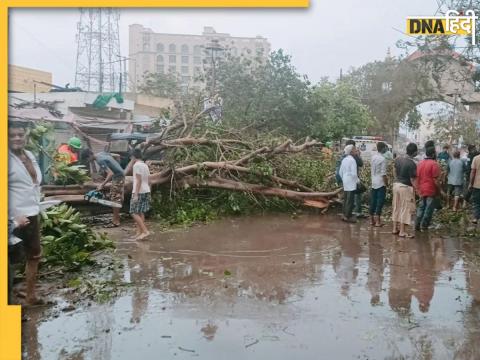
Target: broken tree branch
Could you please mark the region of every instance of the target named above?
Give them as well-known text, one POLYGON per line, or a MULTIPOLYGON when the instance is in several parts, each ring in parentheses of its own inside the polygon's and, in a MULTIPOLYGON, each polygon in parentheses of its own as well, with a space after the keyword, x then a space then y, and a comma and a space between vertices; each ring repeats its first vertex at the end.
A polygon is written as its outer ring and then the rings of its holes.
POLYGON ((330 192, 301 192, 278 188, 269 187, 262 185, 234 181, 222 178, 218 178, 205 180, 192 177, 189 176, 182 179, 177 182, 177 185, 189 186, 199 188, 213 188, 222 189, 259 194, 267 196, 275 196, 289 199, 297 201, 302 201, 305 199, 312 199, 327 200, 334 197, 340 193, 341 189, 330 192))

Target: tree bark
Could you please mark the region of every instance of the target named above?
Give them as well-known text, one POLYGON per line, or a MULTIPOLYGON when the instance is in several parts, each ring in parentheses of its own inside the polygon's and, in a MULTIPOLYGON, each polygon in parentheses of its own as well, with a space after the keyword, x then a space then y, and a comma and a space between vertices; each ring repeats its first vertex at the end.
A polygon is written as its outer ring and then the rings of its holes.
POLYGON ((191 177, 186 177, 176 182, 178 187, 179 186, 185 185, 198 188, 215 188, 243 192, 249 192, 269 196, 275 196, 297 201, 302 201, 305 199, 309 199, 328 200, 336 196, 342 190, 340 189, 330 192, 301 192, 278 188, 269 187, 261 185, 229 180, 221 178, 210 179, 208 180, 203 180, 191 177))

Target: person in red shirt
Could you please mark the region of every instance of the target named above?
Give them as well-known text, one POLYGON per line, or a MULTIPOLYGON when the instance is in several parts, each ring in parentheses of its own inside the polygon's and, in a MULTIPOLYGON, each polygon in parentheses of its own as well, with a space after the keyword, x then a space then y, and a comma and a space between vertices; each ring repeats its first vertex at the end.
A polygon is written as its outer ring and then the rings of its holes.
POLYGON ((426 158, 420 162, 417 168, 417 187, 420 198, 417 210, 416 225, 416 230, 426 230, 430 225, 435 208, 435 198, 440 194, 441 190, 440 180, 441 170, 439 165, 436 160, 436 152, 434 147, 428 147, 426 150, 426 158))

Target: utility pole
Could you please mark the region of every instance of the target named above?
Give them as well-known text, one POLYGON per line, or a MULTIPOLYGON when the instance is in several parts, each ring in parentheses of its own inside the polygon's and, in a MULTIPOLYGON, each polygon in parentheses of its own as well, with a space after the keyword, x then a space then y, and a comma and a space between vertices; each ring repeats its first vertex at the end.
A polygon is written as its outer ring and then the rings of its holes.
POLYGON ((451 116, 450 126, 449 143, 450 147, 452 145, 453 137, 453 133, 455 126, 455 119, 456 115, 457 101, 459 90, 457 89, 455 89, 454 101, 452 117, 451 116))
POLYGON ((211 57, 212 73, 212 83, 211 96, 215 96, 216 82, 216 67, 217 51, 218 53, 224 50, 224 48, 219 44, 218 40, 214 39, 210 40, 212 41, 204 48, 210 53, 211 57))

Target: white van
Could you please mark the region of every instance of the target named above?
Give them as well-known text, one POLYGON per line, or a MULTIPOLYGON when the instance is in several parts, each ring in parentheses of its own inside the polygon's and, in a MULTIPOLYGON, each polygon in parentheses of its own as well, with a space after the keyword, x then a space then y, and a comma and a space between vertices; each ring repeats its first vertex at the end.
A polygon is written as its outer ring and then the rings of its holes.
POLYGON ((383 137, 377 136, 354 136, 351 138, 342 138, 342 143, 344 147, 348 140, 354 140, 356 144, 357 149, 359 149, 361 154, 362 159, 366 160, 370 160, 373 155, 377 150, 376 145, 378 142, 382 141, 386 143, 390 151, 392 151, 392 146, 384 141, 383 137))

